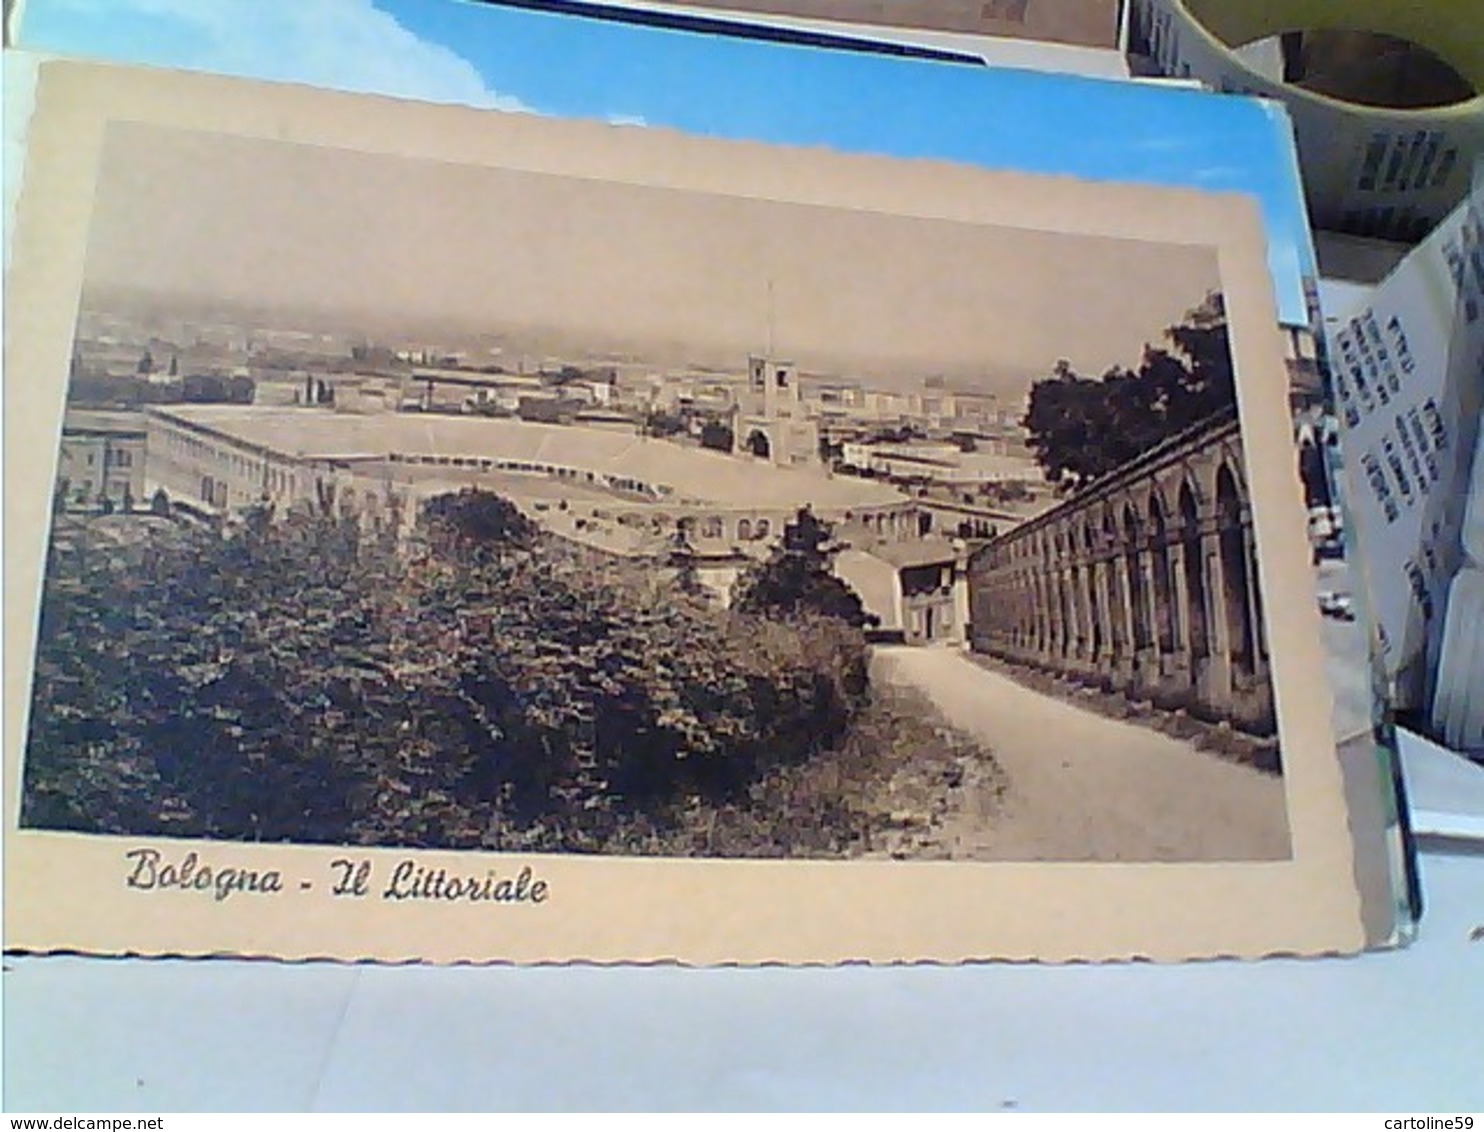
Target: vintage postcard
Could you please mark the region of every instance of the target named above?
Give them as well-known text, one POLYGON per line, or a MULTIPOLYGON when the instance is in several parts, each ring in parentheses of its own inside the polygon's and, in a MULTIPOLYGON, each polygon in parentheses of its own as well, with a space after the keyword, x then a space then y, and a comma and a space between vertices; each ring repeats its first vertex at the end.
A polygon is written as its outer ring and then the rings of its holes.
POLYGON ((877 962, 1216 956, 1353 951, 1394 937, 1385 808, 1369 732, 1332 725, 1334 634, 1361 630, 1321 615, 1290 408, 1291 332, 1279 332, 1260 213, 1249 199, 749 144, 165 72, 58 63, 43 68, 6 291, 6 946, 91 952, 449 961, 877 962))

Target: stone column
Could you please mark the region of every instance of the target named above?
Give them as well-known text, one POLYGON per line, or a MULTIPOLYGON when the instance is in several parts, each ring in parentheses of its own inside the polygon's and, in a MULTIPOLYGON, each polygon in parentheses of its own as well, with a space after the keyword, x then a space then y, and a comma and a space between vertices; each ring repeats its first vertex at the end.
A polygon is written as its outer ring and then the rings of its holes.
POLYGON ((1116 599, 1113 615, 1118 632, 1118 640, 1115 669, 1117 686, 1125 691, 1133 678, 1136 643, 1133 633, 1133 622, 1134 616, 1132 582, 1124 550, 1120 546, 1110 562, 1116 599))
POLYGON ((1043 538, 1038 566, 1041 572, 1047 632, 1042 651, 1042 660, 1049 664, 1055 664, 1059 649, 1060 628, 1058 579, 1055 572, 1051 538, 1048 534, 1043 538))
POLYGON ((1211 644, 1211 655, 1207 678, 1202 689, 1205 706, 1219 718, 1227 718, 1232 700, 1232 635, 1226 600, 1226 579, 1222 561, 1219 527, 1209 517, 1204 524, 1201 540, 1202 556, 1205 566, 1206 590, 1210 612, 1216 615, 1208 617, 1208 632, 1211 644))

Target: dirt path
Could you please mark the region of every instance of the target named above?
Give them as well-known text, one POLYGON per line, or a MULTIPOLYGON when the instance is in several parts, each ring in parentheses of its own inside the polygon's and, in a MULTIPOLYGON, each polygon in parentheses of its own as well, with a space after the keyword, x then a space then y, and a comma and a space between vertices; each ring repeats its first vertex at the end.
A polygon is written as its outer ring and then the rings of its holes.
POLYGON ((1180 741, 1136 725, 1107 718, 1031 690, 976 665, 955 651, 936 648, 881 648, 874 654, 874 676, 926 693, 951 726, 973 734, 990 749, 1009 781, 1002 797, 990 798, 969 789, 932 834, 956 858, 1007 860, 1202 860, 1283 858, 1290 854, 1282 780, 1220 759, 1180 741))

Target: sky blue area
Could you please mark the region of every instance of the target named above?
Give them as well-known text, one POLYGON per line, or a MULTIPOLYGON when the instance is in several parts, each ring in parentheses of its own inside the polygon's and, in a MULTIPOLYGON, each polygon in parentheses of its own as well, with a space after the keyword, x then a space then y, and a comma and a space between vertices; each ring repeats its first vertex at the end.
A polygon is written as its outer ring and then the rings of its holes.
MULTIPOLYGON (((473 65, 490 88, 545 114, 631 120, 709 135, 912 157, 934 157, 1005 169, 1249 193, 1260 198, 1270 238, 1270 260, 1283 322, 1308 323, 1303 279, 1314 275, 1314 259, 1288 121, 1282 111, 1253 100, 1110 81, 775 44, 509 9, 461 0, 377 0, 376 7, 426 43, 445 46, 473 65)), ((96 4, 83 0, 30 0, 18 38, 21 46, 54 52, 336 85, 321 74, 295 75, 280 51, 240 52, 225 60, 193 19, 170 14, 178 5, 135 0, 96 4)), ((357 89, 376 88, 374 77, 357 89)))

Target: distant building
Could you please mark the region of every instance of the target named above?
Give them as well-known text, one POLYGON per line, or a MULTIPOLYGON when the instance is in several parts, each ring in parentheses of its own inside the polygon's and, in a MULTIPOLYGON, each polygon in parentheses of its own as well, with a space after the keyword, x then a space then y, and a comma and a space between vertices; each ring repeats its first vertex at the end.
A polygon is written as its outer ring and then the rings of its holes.
POLYGON ((940 642, 964 643, 968 635, 968 593, 965 544, 941 539, 924 539, 845 549, 836 557, 835 573, 861 596, 865 609, 879 620, 872 634, 882 640, 916 644, 940 642))
POLYGON ((842 445, 842 463, 848 468, 895 480, 960 485, 1038 482, 1044 478, 1033 458, 994 452, 965 452, 956 444, 934 443, 891 443, 847 442, 842 445))
POLYGON ((889 485, 831 476, 819 467, 743 466, 727 454, 617 430, 466 415, 430 417, 408 414, 352 415, 320 410, 224 406, 158 407, 149 412, 149 485, 208 513, 229 512, 265 501, 283 505, 394 495, 408 503, 465 487, 478 487, 505 495, 552 532, 617 554, 657 554, 680 532, 702 557, 739 562, 764 557, 786 522, 805 504, 847 538, 885 542, 917 538, 921 523, 912 499, 889 485))
POLYGON ((778 467, 812 466, 820 462, 818 424, 806 410, 799 373, 793 363, 754 355, 749 360, 748 381, 738 394, 733 426, 734 453, 767 461, 778 467))
POLYGON ((65 509, 101 509, 109 506, 125 510, 145 503, 146 439, 146 420, 142 413, 68 409, 64 417, 57 472, 57 504, 65 509))

